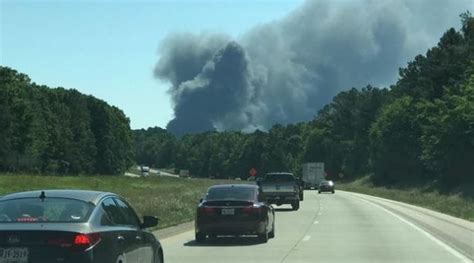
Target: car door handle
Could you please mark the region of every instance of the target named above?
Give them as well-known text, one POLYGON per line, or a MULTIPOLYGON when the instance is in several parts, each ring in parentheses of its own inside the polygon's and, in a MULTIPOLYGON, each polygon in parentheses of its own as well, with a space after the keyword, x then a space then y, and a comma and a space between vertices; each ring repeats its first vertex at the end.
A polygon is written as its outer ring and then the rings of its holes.
POLYGON ((120 235, 116 237, 118 238, 116 239, 120 242, 121 242, 125 241, 125 237, 124 237, 120 235))
POLYGON ((136 240, 141 241, 142 239, 142 237, 140 236, 136 236, 136 240))

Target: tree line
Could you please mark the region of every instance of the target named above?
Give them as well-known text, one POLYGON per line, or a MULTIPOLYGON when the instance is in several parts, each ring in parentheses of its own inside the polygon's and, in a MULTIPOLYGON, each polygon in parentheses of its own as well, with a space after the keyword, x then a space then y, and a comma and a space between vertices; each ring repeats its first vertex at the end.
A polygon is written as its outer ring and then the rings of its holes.
POLYGON ((132 134, 129 124, 129 120, 120 109, 109 105, 105 102, 91 96, 84 95, 75 90, 67 90, 63 88, 57 88, 53 89, 33 83, 28 76, 7 67, 0 67, 0 172, 24 172, 58 174, 121 174, 133 164, 133 147, 132 134))
POLYGON ((341 178, 352 179, 371 173, 375 182, 387 184, 397 184, 438 181, 452 186, 474 181, 474 22, 470 12, 461 14, 462 26, 460 30, 450 29, 444 33, 436 46, 428 50, 425 55, 418 55, 404 68, 400 69, 398 82, 388 88, 366 87, 341 92, 309 122, 286 125, 276 125, 266 132, 258 131, 246 133, 232 131, 191 134, 178 138, 158 127, 133 131, 136 161, 147 165, 190 170, 193 175, 200 177, 247 177, 249 169, 253 167, 260 173, 285 170, 300 174, 302 162, 325 162, 328 175, 334 179, 341 178))

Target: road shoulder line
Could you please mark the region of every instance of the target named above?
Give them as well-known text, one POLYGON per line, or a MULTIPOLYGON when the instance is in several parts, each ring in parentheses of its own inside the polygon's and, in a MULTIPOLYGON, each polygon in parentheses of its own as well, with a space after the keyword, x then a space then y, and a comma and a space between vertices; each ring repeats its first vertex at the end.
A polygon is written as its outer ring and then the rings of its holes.
POLYGON ((468 263, 473 262, 463 254, 450 246, 441 240, 437 238, 430 233, 424 230, 413 223, 380 205, 361 197, 355 195, 351 195, 354 197, 366 203, 376 207, 395 217, 396 218, 410 226, 414 229, 418 231, 433 241, 448 252, 454 256, 458 258, 464 262, 468 263))

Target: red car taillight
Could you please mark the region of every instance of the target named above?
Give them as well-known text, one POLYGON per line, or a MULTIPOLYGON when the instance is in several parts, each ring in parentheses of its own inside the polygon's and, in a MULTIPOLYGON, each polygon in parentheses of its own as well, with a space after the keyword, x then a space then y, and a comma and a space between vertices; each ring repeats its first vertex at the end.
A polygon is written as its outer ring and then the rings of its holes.
POLYGON ((264 208, 263 207, 249 206, 247 207, 242 208, 242 212, 246 214, 250 214, 252 213, 259 214, 263 214, 264 210, 264 208))
POLYGON ((26 217, 19 217, 21 218, 17 218, 16 221, 19 222, 35 222, 39 221, 38 218, 26 217))
POLYGON ((88 248, 92 246, 93 246, 99 242, 100 242, 101 238, 100 234, 96 233, 92 233, 90 234, 77 234, 74 239, 74 243, 73 241, 74 246, 79 246, 88 248))

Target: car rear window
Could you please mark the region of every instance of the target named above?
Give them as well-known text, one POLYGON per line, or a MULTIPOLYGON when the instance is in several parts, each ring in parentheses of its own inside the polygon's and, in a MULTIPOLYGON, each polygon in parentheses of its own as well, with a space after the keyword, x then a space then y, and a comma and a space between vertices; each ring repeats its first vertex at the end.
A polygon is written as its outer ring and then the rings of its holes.
POLYGON ((256 193, 255 188, 243 187, 213 187, 215 188, 210 188, 205 199, 208 200, 254 200, 256 196, 256 193))
POLYGON ((95 205, 80 200, 63 198, 47 198, 43 199, 37 198, 22 198, 20 199, 13 199, 2 201, 0 201, 0 223, 6 223, 10 222, 21 223, 50 222, 83 222, 87 221, 95 205))
POLYGON ((267 174, 265 177, 265 181, 272 182, 290 182, 295 181, 295 178, 290 174, 267 174))

